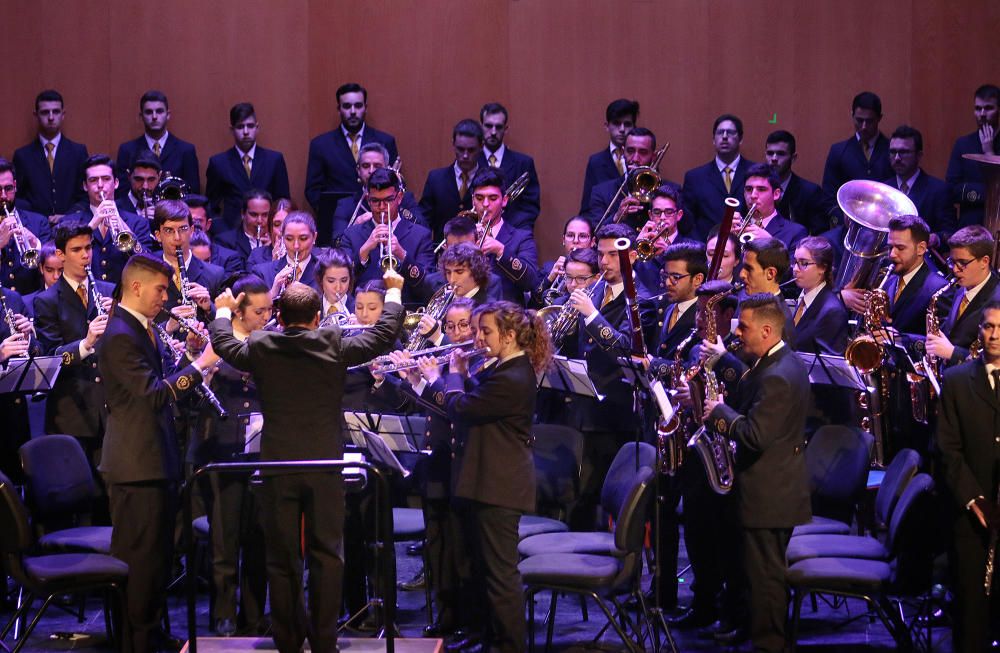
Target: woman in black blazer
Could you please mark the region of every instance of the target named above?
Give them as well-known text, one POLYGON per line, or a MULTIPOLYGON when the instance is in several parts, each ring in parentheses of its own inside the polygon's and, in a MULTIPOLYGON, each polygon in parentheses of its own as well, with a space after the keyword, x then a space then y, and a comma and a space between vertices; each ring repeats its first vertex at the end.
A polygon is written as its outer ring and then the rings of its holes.
POLYGON ((495 357, 497 362, 478 376, 478 384, 469 383, 468 354, 455 353, 445 380, 445 404, 456 429, 452 480, 454 503, 459 507, 465 538, 473 554, 473 575, 487 610, 489 629, 487 639, 497 651, 523 651, 527 645, 521 578, 517 568, 518 523, 521 515, 535 508, 535 479, 531 431, 537 391, 537 373, 545 369, 551 360, 551 344, 542 320, 534 313, 506 300, 484 304, 475 310, 476 346, 488 348, 487 357, 495 357))
POLYGON ((846 347, 848 336, 848 315, 846 309, 832 289, 834 251, 830 242, 822 237, 806 237, 795 248, 792 264, 795 283, 801 290, 793 315, 796 350, 808 353, 842 355, 846 347))

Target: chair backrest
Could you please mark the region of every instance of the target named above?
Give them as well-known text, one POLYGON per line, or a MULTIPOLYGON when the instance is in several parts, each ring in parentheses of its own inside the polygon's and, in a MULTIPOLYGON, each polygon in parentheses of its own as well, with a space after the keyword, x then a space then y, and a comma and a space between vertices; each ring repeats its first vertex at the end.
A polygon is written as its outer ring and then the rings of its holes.
POLYGON ((850 523, 856 500, 864 489, 870 464, 873 441, 872 435, 859 428, 845 425, 825 425, 817 430, 809 440, 805 453, 814 513, 820 515, 831 517, 850 523))
MULTIPOLYGON (((893 555, 898 553, 897 547, 903 538, 899 537, 903 529, 911 525, 911 517, 915 518, 919 516, 916 508, 924 497, 932 490, 934 483, 930 475, 923 473, 916 475, 905 487, 893 511, 886 542, 886 547, 893 555)), ((925 514, 925 518, 929 516, 925 514)))
POLYGON ((34 545, 34 539, 27 509, 14 485, 6 475, 0 472, 0 551, 9 561, 12 557, 16 557, 34 545))
POLYGON ((875 516, 879 527, 887 527, 890 522, 894 510, 901 495, 916 473, 920 463, 920 454, 912 449, 902 449, 893 458, 886 470, 875 497, 875 516))
POLYGON ((618 515, 622 508, 623 503, 631 489, 636 472, 643 467, 647 467, 651 469, 655 466, 656 450, 653 446, 647 443, 629 442, 622 446, 617 453, 610 466, 602 487, 601 496, 601 506, 608 514, 613 516, 618 515))
POLYGON ((72 435, 50 434, 32 439, 20 447, 19 451, 27 489, 27 495, 35 520, 46 523, 83 512, 90 513, 92 503, 98 492, 90 465, 80 443, 72 435))
POLYGON ((631 475, 630 487, 616 516, 615 543, 617 549, 626 553, 636 553, 642 550, 645 538, 645 525, 648 513, 647 507, 651 496, 654 473, 651 467, 644 466, 631 475))
POLYGON ((541 513, 546 508, 556 508, 562 511, 578 497, 580 474, 583 456, 583 436, 581 432, 568 426, 555 424, 537 424, 533 426, 534 443, 533 452, 536 474, 536 500, 541 513))

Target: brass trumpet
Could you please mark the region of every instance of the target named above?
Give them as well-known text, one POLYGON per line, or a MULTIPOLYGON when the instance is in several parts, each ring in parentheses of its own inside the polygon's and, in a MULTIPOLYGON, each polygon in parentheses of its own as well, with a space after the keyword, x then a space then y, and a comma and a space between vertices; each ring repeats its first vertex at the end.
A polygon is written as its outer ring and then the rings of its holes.
MULTIPOLYGON (((121 217, 116 206, 113 204, 101 210, 100 216, 104 221, 112 235, 112 238, 116 248, 123 253, 141 253, 142 247, 121 217)), ((99 194, 102 206, 106 200, 105 192, 102 189, 99 194)))
POLYGON ((23 267, 30 269, 34 269, 38 267, 39 263, 39 250, 29 246, 23 232, 24 227, 17 210, 15 206, 13 213, 9 210, 6 202, 3 202, 3 206, 4 212, 7 218, 12 219, 14 223, 12 232, 12 236, 23 267))
POLYGON ((745 244, 753 241, 754 237, 752 233, 746 233, 746 230, 752 225, 761 228, 763 219, 760 215, 758 204, 754 203, 747 212, 747 215, 743 217, 739 228, 735 234, 740 243, 745 244))
POLYGON ((386 241, 380 243, 380 266, 383 272, 391 269, 395 271, 399 268, 400 262, 392 252, 393 230, 392 222, 387 211, 383 211, 380 215, 382 219, 388 226, 388 236, 386 241))
POLYGON ((666 224, 651 238, 645 239, 638 239, 636 242, 636 250, 639 260, 644 261, 648 261, 655 256, 655 242, 665 235, 672 225, 666 224))

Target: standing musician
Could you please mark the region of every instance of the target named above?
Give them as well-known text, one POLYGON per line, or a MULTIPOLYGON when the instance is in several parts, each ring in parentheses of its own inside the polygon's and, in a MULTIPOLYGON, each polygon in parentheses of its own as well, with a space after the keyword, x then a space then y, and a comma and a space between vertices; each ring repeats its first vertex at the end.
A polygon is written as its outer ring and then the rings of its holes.
POLYGON ((857 94, 852 100, 851 115, 854 132, 849 138, 831 145, 824 168, 822 188, 829 197, 835 198, 838 190, 845 182, 857 179, 879 180, 888 178, 892 173, 888 156, 889 140, 879 129, 879 124, 882 118, 882 103, 878 95, 868 91, 857 94))
POLYGON ((594 245, 593 232, 593 226, 588 218, 581 216, 574 216, 568 220, 564 226, 562 242, 563 253, 554 261, 546 262, 538 272, 538 284, 532 291, 530 299, 530 305, 537 308, 546 305, 547 292, 558 297, 560 287, 566 288, 559 281, 565 271, 565 265, 568 254, 577 249, 592 249, 594 245))
POLYGON ((712 130, 713 146, 715 153, 713 160, 686 172, 683 184, 685 200, 687 207, 687 219, 680 225, 681 231, 699 239, 706 237, 711 228, 721 223, 725 197, 734 197, 740 201, 740 211, 745 211, 747 207, 744 203, 744 186, 747 171, 753 163, 741 156, 741 146, 744 132, 742 119, 732 114, 723 114, 715 119, 712 130))
POLYGON ((984 585, 988 546, 996 546, 996 533, 1000 523, 1000 504, 997 499, 1000 480, 1000 444, 997 440, 997 424, 1000 417, 1000 301, 992 299, 982 307, 979 331, 983 347, 982 356, 946 370, 944 374, 937 434, 946 485, 954 499, 953 530, 955 593, 954 650, 961 653, 989 650, 997 620, 999 578, 994 564, 991 593, 986 597, 984 585))
POLYGON ((680 235, 678 226, 684 214, 680 188, 668 183, 660 186, 653 192, 649 213, 649 219, 641 228, 638 235, 639 241, 648 240, 652 241, 654 256, 647 260, 640 259, 636 261, 634 268, 637 283, 650 295, 656 294, 660 287, 660 273, 664 266, 664 251, 673 244, 698 242, 680 235))
POLYGON ((130 212, 121 212, 114 203, 115 190, 118 186, 114 164, 108 155, 94 154, 84 164, 83 188, 87 194, 87 206, 66 217, 72 220, 83 220, 89 223, 92 230, 94 243, 92 269, 96 278, 113 283, 119 282, 123 266, 135 250, 121 251, 116 246, 112 227, 104 216, 113 210, 119 216, 118 225, 123 231, 130 232, 142 251, 148 251, 152 248, 149 221, 130 212))
POLYGON ((434 240, 439 241, 443 236, 443 229, 446 222, 463 210, 472 208, 471 183, 479 169, 478 161, 481 154, 484 139, 481 125, 477 120, 463 119, 456 124, 452 133, 454 156, 454 162, 442 168, 432 169, 428 174, 420 201, 420 207, 434 235, 434 240))
MULTIPOLYGON (((209 474, 202 488, 209 518, 212 553, 214 632, 220 636, 233 636, 238 629, 249 634, 258 634, 262 628, 266 595, 265 559, 257 503, 249 488, 250 475, 209 474)), ((251 413, 261 412, 255 380, 252 375, 236 368, 224 361, 219 361, 210 382, 212 390, 230 417, 224 421, 209 406, 203 406, 198 413, 187 456, 194 469, 213 462, 230 462, 243 456, 251 413)), ((268 286, 255 275, 241 276, 233 285, 233 293, 244 298, 232 313, 233 337, 245 343, 252 332, 262 329, 272 316, 272 302, 268 286)))
POLYGON ((626 178, 629 169, 651 166, 656 156, 656 137, 652 131, 643 127, 633 127, 628 132, 624 146, 626 169, 615 179, 596 184, 592 190, 586 215, 595 221, 599 221, 606 212, 613 216, 613 222, 619 223, 623 222, 633 227, 638 227, 640 223, 645 221, 645 208, 643 204, 627 192, 618 195, 617 204, 612 203, 626 178))
MULTIPOLYGON (((348 226, 353 215, 355 224, 363 223, 373 217, 366 195, 369 178, 374 171, 380 168, 388 168, 393 162, 389 160, 389 153, 385 146, 378 142, 370 142, 361 147, 356 164, 360 187, 352 196, 345 197, 338 201, 333 217, 332 238, 334 243, 348 226)), ((413 194, 408 190, 403 192, 400 208, 401 213, 409 212, 407 219, 427 228, 428 224, 413 194)))
POLYGON ((775 130, 768 135, 765 142, 765 160, 778 177, 782 192, 776 206, 779 213, 792 221, 804 226, 810 234, 817 235, 830 229, 834 200, 826 195, 818 185, 801 177, 792 171, 792 165, 797 160, 796 141, 794 135, 785 130, 775 130))
POLYGON ((611 102, 607 107, 604 126, 608 133, 610 142, 606 147, 590 156, 585 171, 580 210, 581 214, 587 213, 589 206, 593 187, 602 182, 619 178, 626 173, 625 154, 624 150, 627 134, 636 124, 640 106, 637 101, 622 98, 611 102))
MULTIPOLYGON (((484 634, 490 650, 505 652, 523 651, 527 640, 521 576, 517 568, 518 525, 521 515, 535 509, 535 471, 531 449, 533 438, 531 431, 537 390, 536 374, 546 369, 552 356, 550 342, 540 317, 510 302, 500 301, 480 306, 475 313, 478 324, 476 343, 489 349, 487 355, 498 360, 475 386, 469 382, 468 352, 454 352, 445 382, 445 407, 456 428, 452 483, 453 494, 472 559, 480 604, 486 607, 490 632, 484 634)), ((435 380, 433 372, 428 368, 428 382, 435 380)))
POLYGON ((985 186, 980 164, 976 161, 963 158, 963 154, 1000 154, 1000 87, 993 84, 983 84, 974 91, 974 114, 977 130, 959 137, 955 142, 950 156, 945 179, 951 188, 952 200, 960 205, 959 221, 961 226, 983 223, 984 214, 985 186))
POLYGON ((750 590, 750 634, 755 651, 782 651, 785 644, 784 630, 788 600, 785 582, 785 552, 793 527, 809 521, 811 512, 805 460, 803 455, 805 412, 802 408, 809 400, 809 378, 805 365, 781 338, 787 314, 779 299, 769 293, 751 295, 741 303, 737 335, 747 353, 757 358, 750 372, 739 381, 735 394, 728 404, 709 399, 704 404, 705 423, 737 444, 735 492, 743 535, 743 559, 750 590))
MULTIPOLYGON (((285 255, 272 261, 255 265, 251 271, 259 276, 270 285, 273 298, 277 298, 282 289, 294 281, 298 281, 318 291, 319 287, 316 275, 317 257, 313 256, 316 238, 316 226, 312 216, 302 210, 287 214, 281 225, 281 239, 279 243, 284 245, 285 255)), ((326 250, 316 250, 317 255, 326 250)))
POLYGON ((161 91, 149 90, 139 100, 140 115, 144 129, 144 134, 120 145, 117 154, 117 170, 124 172, 129 167, 139 151, 148 150, 152 152, 159 158, 164 170, 184 180, 190 192, 200 193, 199 165, 195 146, 179 138, 166 129, 171 118, 167 97, 161 91))
POLYGON ((174 270, 172 282, 168 288, 168 300, 165 307, 169 311, 175 311, 183 317, 196 317, 207 323, 212 311, 211 297, 219 292, 226 276, 224 269, 203 261, 192 255, 190 243, 192 231, 191 213, 186 203, 181 200, 162 200, 156 204, 152 226, 154 236, 162 246, 161 258, 174 270), (180 261, 176 253, 179 249, 181 253, 180 261))
POLYGON ((524 173, 528 173, 528 181, 519 197, 512 201, 505 211, 506 220, 514 227, 532 233, 540 211, 540 188, 534 161, 531 156, 514 150, 504 143, 504 138, 509 129, 509 118, 507 109, 499 103, 492 102, 484 105, 480 111, 480 119, 484 134, 484 144, 478 164, 481 170, 487 167, 499 170, 507 180, 517 179, 524 173))
POLYGON ((342 247, 349 252, 356 253, 355 272, 359 284, 380 279, 387 261, 381 259, 391 256, 395 258, 395 267, 406 281, 404 288, 404 303, 417 301, 416 290, 427 271, 433 267, 434 261, 433 245, 430 231, 423 226, 402 218, 400 212, 404 189, 398 174, 389 168, 378 168, 367 178, 367 200, 374 213, 372 220, 348 228, 343 234, 342 247))
POLYGON ((17 183, 14 167, 12 163, 0 157, 0 283, 3 287, 15 290, 22 296, 37 290, 41 287, 39 276, 35 269, 25 265, 24 257, 25 251, 19 251, 18 238, 26 248, 36 251, 37 267, 41 267, 42 261, 39 255, 42 243, 50 240, 50 227, 46 217, 28 210, 18 210, 15 205, 17 197, 17 183))
POLYGON ((998 295, 998 283, 1000 279, 992 270, 995 247, 994 239, 984 226, 972 225, 958 230, 949 240, 951 270, 957 282, 957 287, 947 319, 942 325, 940 334, 928 334, 926 338, 926 351, 953 366, 968 358, 970 345, 976 340, 983 306, 998 295))
POLYGON ((504 213, 507 206, 506 185, 503 173, 497 168, 487 167, 476 174, 471 184, 472 190, 473 210, 480 215, 478 239, 483 253, 491 257, 494 271, 501 279, 501 297, 524 306, 526 293, 530 293, 535 287, 538 262, 536 243, 531 231, 519 228, 505 221, 504 213))
POLYGON ((64 220, 56 227, 55 240, 56 253, 63 264, 63 274, 53 286, 37 296, 35 303, 35 327, 44 354, 62 357, 62 368, 46 401, 45 432, 74 435, 79 441, 95 469, 101 456, 100 452, 107 416, 105 405, 105 389, 98 366, 97 346, 106 330, 114 285, 96 280, 93 287, 87 271, 92 259, 92 228, 85 222, 64 220), (98 296, 106 300, 99 304, 98 296))
POLYGON ((840 355, 845 351, 848 339, 848 313, 833 289, 834 249, 824 237, 810 236, 801 240, 795 250, 792 265, 795 285, 801 290, 792 318, 795 334, 796 350, 809 353, 840 355))
MULTIPOLYGON (((216 299, 217 319, 211 324, 212 340, 225 360, 237 368, 254 374, 264 420, 261 442, 261 461, 323 460, 340 458, 343 450, 340 397, 347 366, 363 363, 386 351, 395 340, 404 312, 399 298, 404 279, 391 270, 385 272, 386 306, 378 323, 364 332, 344 338, 339 327, 317 329, 322 304, 318 292, 300 283, 291 283, 277 300, 278 317, 284 332, 256 331, 243 343, 233 336, 231 314, 244 298, 226 291, 216 299), (316 403, 301 388, 302 379, 328 392, 328 402, 316 403)), ((344 490, 340 472, 275 473, 264 475, 262 507, 275 643, 281 653, 297 653, 308 636, 313 651, 335 652, 342 593, 344 490), (303 602, 300 526, 303 520, 310 575, 310 617, 303 602)))
POLYGON ((177 484, 181 479, 181 459, 171 406, 202 383, 202 374, 219 359, 209 346, 192 362, 177 369, 165 364, 160 340, 151 322, 162 311, 173 270, 163 261, 141 253, 130 258, 122 271, 121 296, 107 324, 98 353, 100 371, 105 385, 108 417, 100 469, 108 486, 113 530, 110 553, 129 565, 127 618, 134 652, 152 651, 168 643, 158 630, 162 619, 163 598, 170 569, 177 502, 177 484))

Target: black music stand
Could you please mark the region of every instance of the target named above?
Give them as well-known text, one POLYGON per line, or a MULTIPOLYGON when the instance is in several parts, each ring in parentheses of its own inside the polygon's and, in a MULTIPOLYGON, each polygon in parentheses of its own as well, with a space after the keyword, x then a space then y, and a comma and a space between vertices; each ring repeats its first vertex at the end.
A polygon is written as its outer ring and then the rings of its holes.
POLYGON ((819 354, 814 354, 803 352, 796 352, 800 359, 806 364, 809 374, 810 384, 828 385, 844 387, 859 391, 867 391, 867 385, 861 375, 853 366, 849 365, 841 355, 819 354))
POLYGON ((47 392, 51 390, 59 374, 62 363, 62 358, 58 356, 40 356, 25 358, 9 358, 0 372, 0 394, 32 394, 38 392, 47 392))
POLYGON ((368 445, 363 434, 366 430, 379 436, 391 451, 414 453, 419 453, 418 438, 423 435, 423 424, 417 425, 414 416, 363 412, 344 411, 344 419, 349 433, 355 445, 364 450, 368 445))
POLYGON ((587 397, 593 397, 600 401, 604 400, 604 395, 600 394, 589 376, 587 362, 579 359, 573 359, 557 355, 553 359, 553 364, 548 370, 542 373, 539 385, 540 388, 548 388, 560 392, 587 397))

